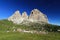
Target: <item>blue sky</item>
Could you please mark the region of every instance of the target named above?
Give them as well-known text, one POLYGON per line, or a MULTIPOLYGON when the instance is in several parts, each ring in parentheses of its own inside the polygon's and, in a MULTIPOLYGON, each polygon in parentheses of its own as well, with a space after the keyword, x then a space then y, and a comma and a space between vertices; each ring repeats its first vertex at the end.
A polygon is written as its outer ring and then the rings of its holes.
POLYGON ((2 19, 6 19, 10 16, 17 10, 19 10, 21 13, 25 11, 29 14, 27 15, 29 15, 31 11, 32 10, 36 8, 40 10, 42 12, 47 15, 49 22, 50 23, 58 25, 60 25, 60 0, 0 0, 0 21, 2 19))

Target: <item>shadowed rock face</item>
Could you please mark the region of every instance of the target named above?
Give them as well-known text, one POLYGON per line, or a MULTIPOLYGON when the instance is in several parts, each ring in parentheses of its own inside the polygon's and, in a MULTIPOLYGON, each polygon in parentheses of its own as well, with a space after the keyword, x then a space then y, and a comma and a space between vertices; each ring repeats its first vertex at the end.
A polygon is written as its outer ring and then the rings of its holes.
POLYGON ((11 16, 8 18, 8 20, 13 22, 14 23, 19 24, 23 22, 23 23, 36 22, 41 22, 48 23, 48 19, 46 15, 41 12, 37 9, 33 9, 35 10, 32 10, 29 17, 28 18, 27 12, 23 12, 21 16, 20 12, 18 10, 11 16))

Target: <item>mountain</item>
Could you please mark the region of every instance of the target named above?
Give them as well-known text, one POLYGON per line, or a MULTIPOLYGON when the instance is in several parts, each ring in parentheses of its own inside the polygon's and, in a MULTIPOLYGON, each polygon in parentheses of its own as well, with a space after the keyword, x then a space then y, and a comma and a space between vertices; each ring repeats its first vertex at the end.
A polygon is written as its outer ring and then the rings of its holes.
POLYGON ((27 12, 23 12, 22 14, 22 18, 26 19, 24 20, 28 19, 28 17, 27 12))
POLYGON ((29 30, 30 32, 30 30, 43 31, 53 32, 57 32, 60 31, 60 26, 56 25, 48 24, 42 25, 38 23, 31 23, 28 25, 19 25, 15 24, 10 21, 6 20, 0 20, 0 32, 3 31, 3 32, 6 31, 4 32, 10 31, 14 31, 14 30, 18 31, 15 29, 19 29, 20 27, 20 29, 29 30))
POLYGON ((37 9, 33 9, 28 17, 27 12, 23 12, 21 16, 21 14, 18 10, 11 16, 8 18, 8 21, 12 21, 14 23, 19 24, 23 23, 24 24, 28 23, 27 24, 31 22, 35 22, 43 24, 41 23, 48 23, 48 19, 47 16, 37 9))
POLYGON ((48 19, 47 16, 37 9, 35 9, 31 11, 29 19, 31 19, 36 22, 40 22, 38 21, 48 23, 48 19))
POLYGON ((0 40, 40 40, 41 39, 41 40, 45 40, 46 39, 46 40, 60 40, 60 32, 53 32, 56 31, 57 28, 59 29, 60 28, 60 26, 56 26, 56 25, 50 25, 50 24, 45 25, 44 28, 46 28, 47 31, 53 30, 51 32, 48 32, 48 34, 43 34, 45 30, 43 31, 41 27, 43 27, 43 25, 40 25, 40 24, 35 24, 35 23, 34 24, 31 24, 31 26, 25 26, 25 25, 17 25, 17 24, 14 24, 11 21, 8 21, 8 20, 0 20, 0 35, 1 37, 0 37, 0 40), (37 33, 24 33, 24 32, 18 32, 17 29, 20 29, 20 30, 22 29, 23 30, 25 31, 25 30, 28 30, 26 32, 33 30, 32 31, 34 30, 34 31, 37 31, 37 33), (43 32, 43 33, 38 33, 38 32, 43 32), (41 30, 42 30, 42 31, 41 30), (37 33, 38 33, 38 34, 37 33))
POLYGON ((14 23, 18 24, 22 22, 23 21, 23 17, 22 19, 20 12, 17 10, 13 15, 8 18, 8 20, 13 22, 14 23))

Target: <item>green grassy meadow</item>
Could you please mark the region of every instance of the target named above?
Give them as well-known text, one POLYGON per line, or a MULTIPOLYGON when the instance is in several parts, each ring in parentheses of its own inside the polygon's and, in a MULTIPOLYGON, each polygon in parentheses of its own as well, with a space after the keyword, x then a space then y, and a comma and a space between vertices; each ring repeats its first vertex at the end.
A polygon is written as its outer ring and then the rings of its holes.
POLYGON ((55 33, 43 34, 36 34, 26 33, 14 32, 5 33, 7 32, 1 32, 0 35, 0 40, 60 40, 60 33, 55 33))
MULTIPOLYGON (((48 32, 48 34, 38 34, 34 33, 33 34, 31 33, 27 33, 19 32, 15 31, 17 32, 13 32, 13 29, 18 28, 24 29, 28 29, 30 27, 27 27, 20 25, 13 24, 13 23, 6 20, 2 20, 1 22, 0 20, 0 40, 60 40, 60 33, 58 32, 48 32), (9 31, 11 32, 6 32, 9 31), (13 28, 14 27, 16 28, 13 28)), ((31 29, 30 28, 30 30, 31 30, 31 29)))

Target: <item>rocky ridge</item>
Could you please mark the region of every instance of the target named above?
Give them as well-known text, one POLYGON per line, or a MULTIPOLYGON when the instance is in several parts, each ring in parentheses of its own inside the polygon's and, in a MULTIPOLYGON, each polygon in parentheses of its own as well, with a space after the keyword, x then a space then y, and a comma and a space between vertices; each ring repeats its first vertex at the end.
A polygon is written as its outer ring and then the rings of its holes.
POLYGON ((37 9, 35 9, 31 11, 30 16, 27 15, 27 12, 23 12, 21 16, 21 14, 18 9, 13 15, 8 18, 8 20, 13 22, 14 23, 19 24, 23 23, 24 24, 32 22, 43 23, 41 22, 46 23, 48 23, 48 19, 47 16, 37 9))

